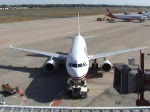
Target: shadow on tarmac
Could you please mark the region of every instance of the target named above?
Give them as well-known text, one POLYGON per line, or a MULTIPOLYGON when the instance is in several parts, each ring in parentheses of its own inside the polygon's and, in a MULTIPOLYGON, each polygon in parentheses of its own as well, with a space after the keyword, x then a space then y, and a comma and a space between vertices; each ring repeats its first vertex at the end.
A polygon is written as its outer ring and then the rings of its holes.
POLYGON ((11 96, 11 94, 9 94, 4 91, 0 91, 0 95, 1 94, 5 97, 11 96))
MULTIPOLYGON (((18 67, 10 65, 7 66, 1 65, 0 66, 1 69, 5 69, 9 70, 22 72, 29 73, 29 78, 33 78, 32 82, 29 85, 25 91, 25 96, 26 94, 27 98, 31 99, 37 102, 43 103, 47 103, 51 102, 58 96, 57 100, 58 99, 71 99, 69 97, 65 95, 65 92, 59 96, 57 95, 59 94, 63 91, 64 91, 67 80, 69 78, 67 74, 66 69, 65 67, 54 71, 55 72, 47 72, 44 68, 45 63, 50 59, 48 58, 45 62, 42 67, 38 68, 30 68, 25 66, 23 67, 18 67), (63 95, 63 98, 62 97, 63 95)), ((95 69, 89 68, 89 69, 88 73, 86 77, 87 79, 96 78, 102 78, 103 76, 103 74, 98 72, 100 68, 99 69, 95 69)), ((40 56, 42 55, 30 54, 26 56, 31 56, 40 57, 38 56, 42 57, 40 56)), ((60 52, 59 52, 61 54, 65 54, 60 52)))
MULTIPOLYGON (((32 82, 29 85, 25 91, 25 96, 26 94, 27 98, 31 99, 37 102, 44 103, 48 103, 54 100, 54 99, 58 94, 64 90, 64 87, 66 83, 68 78, 66 70, 63 68, 57 70, 53 72, 46 72, 46 70, 42 67, 38 68, 20 67, 13 66, 9 65, 8 66, 0 65, 1 70, 2 69, 6 69, 9 70, 22 72, 29 73, 29 78, 33 78, 32 82)), ((1 93, 3 93, 2 91, 1 93)))
POLYGON ((97 72, 102 70, 100 69, 102 68, 94 69, 90 67, 87 75, 86 78, 91 78, 89 79, 96 78, 103 78, 103 74, 101 72, 97 72))

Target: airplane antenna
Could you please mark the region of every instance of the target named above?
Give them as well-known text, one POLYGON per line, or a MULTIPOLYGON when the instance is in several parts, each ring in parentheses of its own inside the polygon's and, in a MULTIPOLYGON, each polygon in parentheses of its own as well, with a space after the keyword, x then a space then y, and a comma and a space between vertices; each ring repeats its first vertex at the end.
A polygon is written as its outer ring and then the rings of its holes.
POLYGON ((78 35, 80 35, 80 24, 79 13, 78 14, 78 35))

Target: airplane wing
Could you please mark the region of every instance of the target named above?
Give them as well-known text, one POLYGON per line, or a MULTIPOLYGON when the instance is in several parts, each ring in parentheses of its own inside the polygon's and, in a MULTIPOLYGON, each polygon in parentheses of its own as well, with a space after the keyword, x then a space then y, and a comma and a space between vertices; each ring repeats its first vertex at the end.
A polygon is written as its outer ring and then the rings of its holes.
POLYGON ((10 48, 12 48, 17 50, 29 52, 38 54, 50 57, 53 57, 66 60, 67 59, 67 55, 65 55, 54 53, 46 52, 34 50, 27 49, 14 47, 10 45, 10 48))
POLYGON ((113 55, 124 53, 134 51, 141 50, 146 48, 148 47, 143 47, 139 48, 136 48, 123 50, 111 52, 103 53, 91 55, 88 56, 89 60, 94 59, 102 58, 113 55))

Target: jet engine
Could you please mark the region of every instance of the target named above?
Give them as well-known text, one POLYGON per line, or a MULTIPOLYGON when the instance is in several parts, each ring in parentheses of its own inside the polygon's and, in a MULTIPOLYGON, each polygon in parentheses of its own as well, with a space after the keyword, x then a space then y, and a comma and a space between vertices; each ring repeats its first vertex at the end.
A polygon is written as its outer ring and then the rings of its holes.
POLYGON ((45 65, 45 69, 49 72, 51 72, 55 70, 56 66, 56 64, 54 60, 52 59, 51 59, 47 61, 45 65))
POLYGON ((103 60, 102 66, 102 70, 106 72, 110 71, 112 67, 111 62, 110 64, 109 60, 105 60, 104 62, 103 60))

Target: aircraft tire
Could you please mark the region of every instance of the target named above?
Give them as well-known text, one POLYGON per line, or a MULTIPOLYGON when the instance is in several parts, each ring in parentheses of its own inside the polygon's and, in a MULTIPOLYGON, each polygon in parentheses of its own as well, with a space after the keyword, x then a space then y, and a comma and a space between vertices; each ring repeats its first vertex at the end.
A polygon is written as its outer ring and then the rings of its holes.
POLYGON ((98 68, 98 63, 96 63, 96 68, 98 68))

